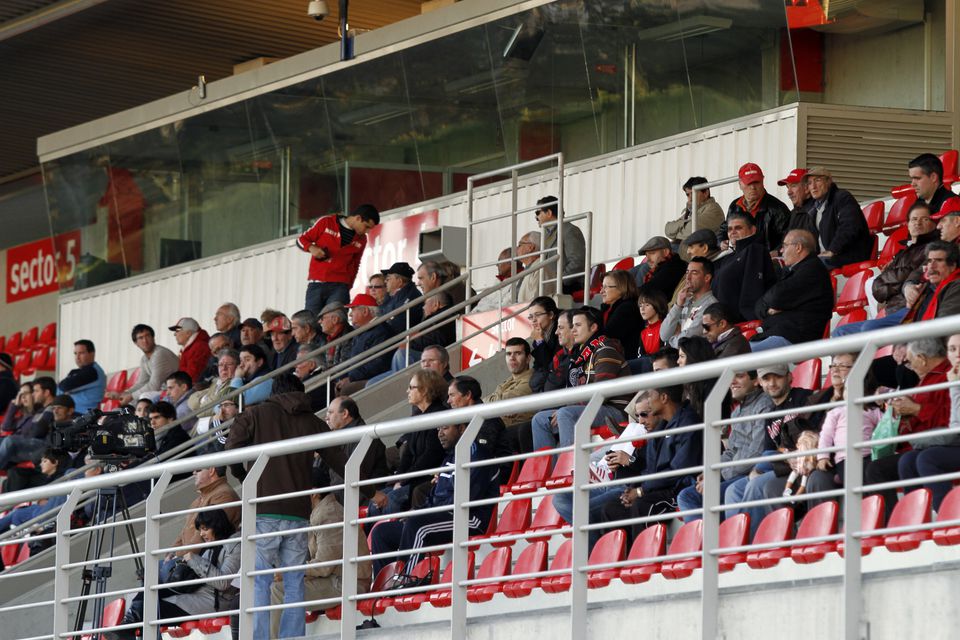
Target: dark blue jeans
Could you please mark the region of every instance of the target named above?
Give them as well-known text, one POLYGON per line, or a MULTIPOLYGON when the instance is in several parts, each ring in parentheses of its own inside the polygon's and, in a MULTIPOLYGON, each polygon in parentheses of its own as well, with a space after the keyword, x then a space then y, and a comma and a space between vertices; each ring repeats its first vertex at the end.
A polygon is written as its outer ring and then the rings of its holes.
MULTIPOLYGON (((934 446, 925 449, 908 451, 901 455, 898 465, 899 478, 904 479, 911 479, 960 471, 960 446, 934 446)), ((948 481, 929 483, 925 485, 932 492, 933 509, 938 510, 943 499, 952 488, 952 482, 948 481)), ((906 490, 911 490, 916 487, 912 487, 906 490)))
POLYGON ((309 282, 306 291, 305 308, 309 310, 315 314, 319 314, 322 309, 328 304, 334 302, 349 303, 349 285, 340 283, 309 282))

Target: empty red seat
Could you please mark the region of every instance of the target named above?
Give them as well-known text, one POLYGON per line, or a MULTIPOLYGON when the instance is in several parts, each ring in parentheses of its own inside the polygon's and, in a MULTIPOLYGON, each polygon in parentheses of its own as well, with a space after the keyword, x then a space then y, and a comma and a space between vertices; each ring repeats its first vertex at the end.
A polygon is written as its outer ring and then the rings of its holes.
POLYGON ((32 352, 26 352, 20 351, 14 358, 14 374, 16 378, 23 374, 29 367, 32 355, 32 352))
POLYGON ((32 327, 25 333, 23 335, 19 349, 19 351, 32 351, 33 347, 37 342, 39 331, 38 327, 32 327))
POLYGON ((868 303, 867 295, 865 289, 867 280, 874 274, 868 270, 864 270, 852 275, 845 283, 834 308, 837 313, 842 314, 848 313, 854 309, 865 307, 868 303))
MULTIPOLYGON (((931 495, 930 489, 920 488, 907 493, 895 506, 889 520, 887 527, 891 528, 925 524, 930 522, 931 495)), ((883 538, 883 544, 891 551, 899 552, 912 550, 918 548, 923 541, 931 539, 933 533, 929 528, 912 532, 886 534, 883 538)))
POLYGON ((556 463, 553 470, 545 483, 546 489, 551 489, 569 486, 572 482, 574 460, 573 451, 568 451, 558 455, 556 463))
POLYGON ((876 201, 866 205, 862 209, 869 230, 871 234, 876 234, 881 232, 883 226, 885 209, 885 205, 884 201, 876 201))
MULTIPOLYGON (((482 540, 491 537, 523 533, 529 528, 531 519, 531 503, 530 499, 510 501, 504 509, 503 513, 492 532, 479 536, 473 536, 470 540, 482 540)), ((516 540, 493 541, 491 546, 498 547, 512 546, 516 540)))
POLYGON ((868 318, 866 310, 863 308, 855 309, 842 316, 838 322, 835 328, 838 328, 847 324, 866 321, 868 318))
MULTIPOLYGON (((600 293, 602 282, 606 274, 606 268, 604 264, 598 264, 591 267, 589 280, 590 286, 588 299, 600 293)), ((584 292, 581 290, 572 292, 571 296, 575 302, 584 302, 584 292)))
MULTIPOLYGON (((421 579, 426 579, 425 583, 431 585, 437 584, 439 580, 439 567, 440 559, 438 555, 431 555, 418 562, 411 571, 409 575, 414 578, 421 579)), ((419 607, 419 603, 411 609, 405 608, 412 605, 412 603, 400 602, 401 595, 396 596, 388 596, 378 599, 374 606, 374 611, 382 611, 391 606, 400 611, 414 610, 419 607)), ((387 585, 388 590, 391 585, 387 585)))
POLYGON ((19 350, 22 337, 22 333, 19 331, 12 334, 7 338, 5 346, 5 351, 11 355, 13 355, 19 350))
MULTIPOLYGON (((812 538, 836 534, 839 508, 837 501, 828 501, 811 508, 801 522, 797 532, 796 539, 812 538)), ((834 551, 837 547, 837 541, 831 542, 819 542, 806 545, 796 545, 791 550, 791 556, 794 561, 801 564, 809 564, 822 560, 827 553, 834 551)))
MULTIPOLYGON (((782 542, 790 539, 793 531, 793 508, 785 507, 776 510, 766 516, 760 524, 753 541, 754 544, 764 544, 782 542)), ((769 568, 777 565, 780 560, 790 556, 790 547, 785 547, 756 550, 748 552, 746 562, 753 569, 769 568)))
POLYGON ((888 234, 892 231, 896 229, 905 227, 907 220, 910 207, 916 202, 917 198, 916 194, 911 187, 908 191, 898 192, 897 200, 892 204, 884 222, 883 231, 888 234))
MULTIPOLYGON (((558 549, 550 565, 550 570, 554 571, 570 569, 572 560, 572 540, 565 540, 558 549)), ((570 575, 545 576, 541 581, 541 588, 544 592, 551 593, 558 593, 564 591, 569 588, 570 580, 570 575), (567 578, 565 587, 561 578, 567 578)))
MULTIPOLYGON (((750 516, 745 513, 741 513, 727 518, 720 524, 719 535, 719 547, 724 548, 731 548, 747 545, 750 529, 750 516)), ((721 555, 718 559, 719 572, 723 573, 733 570, 736 566, 746 560, 746 552, 740 551, 721 555)))
POLYGON ((218 633, 224 628, 230 626, 230 620, 229 616, 219 616, 217 617, 201 619, 199 622, 199 628, 202 634, 207 635, 218 633))
POLYGON ((500 494, 501 496, 508 492, 510 488, 517 480, 520 468, 520 460, 514 460, 509 477, 505 482, 501 483, 500 490, 500 494))
POLYGON ((533 492, 542 487, 550 472, 551 462, 551 456, 538 456, 524 460, 516 482, 509 486, 508 491, 514 493, 524 493, 533 492))
MULTIPOLYGON (((512 575, 520 575, 545 571, 547 566, 548 542, 541 541, 529 545, 522 551, 513 568, 512 575)), ((518 598, 528 596, 534 588, 540 586, 541 578, 524 578, 503 583, 502 592, 507 598, 518 598)))
MULTIPOLYGON (((627 556, 627 560, 642 560, 665 555, 666 543, 666 527, 662 522, 647 527, 638 534, 627 556)), ((661 571, 661 561, 653 561, 624 567, 620 573, 620 579, 627 584, 637 584, 648 581, 651 575, 661 571)))
MULTIPOLYGON (((937 516, 938 521, 943 521, 956 520, 960 519, 960 487, 956 487, 947 494, 941 504, 937 516)), ((960 543, 960 525, 954 525, 939 529, 934 530, 932 536, 935 543, 942 546, 954 545, 960 543)))
MULTIPOLYGON (((374 580, 371 588, 371 592, 377 592, 389 590, 394 577, 402 573, 404 566, 404 561, 396 561, 381 568, 374 580)), ((363 614, 370 617, 381 614, 385 611, 385 606, 381 605, 382 598, 366 598, 358 601, 357 609, 363 614)))
MULTIPOLYGON (((537 532, 541 531, 548 532, 555 530, 563 526, 564 522, 562 518, 553 505, 553 496, 549 495, 542 499, 538 506, 527 532, 537 532)), ((527 539, 531 542, 544 540, 548 540, 550 536, 546 535, 542 537, 533 537, 527 539)))
POLYGON ((334 607, 329 608, 324 611, 324 615, 330 620, 342 620, 342 605, 338 605, 334 607))
POLYGON ((125 602, 124 598, 118 598, 111 601, 104 606, 102 620, 102 627, 112 627, 121 624, 125 611, 125 602))
POLYGON ((801 388, 811 390, 817 390, 820 388, 822 365, 820 358, 813 358, 797 364, 791 372, 792 378, 792 387, 801 388))
POLYGON ((628 256, 619 260, 614 266, 612 270, 628 270, 633 268, 635 264, 634 256, 628 256))
POLYGON ((942 180, 945 187, 949 189, 953 182, 956 182, 958 178, 957 172, 958 164, 958 150, 949 150, 940 156, 943 167, 943 173, 942 180))
POLYGON ((7 544, 0 548, 0 557, 5 567, 10 567, 16 564, 22 547, 28 547, 24 544, 7 544))
MULTIPOLYGON (((509 575, 512 555, 511 547, 501 547, 488 554, 484 559, 477 573, 477 579, 501 577, 509 575)), ((501 592, 503 587, 503 581, 469 586, 467 593, 467 601, 475 603, 487 602, 492 599, 494 595, 501 592)))
POLYGON ((45 326, 37 338, 37 343, 48 346, 52 346, 56 344, 56 339, 57 323, 53 322, 45 326))
POLYGON ((679 579, 689 577, 694 571, 702 566, 702 559, 700 554, 702 547, 702 520, 698 519, 684 524, 677 533, 670 545, 667 555, 689 554, 689 558, 664 562, 661 567, 661 573, 665 579, 679 579))
MULTIPOLYGON (((867 532, 881 528, 883 524, 885 506, 883 496, 878 494, 865 497, 861 502, 861 530, 867 532)), ((873 548, 882 545, 883 539, 879 536, 861 537, 861 556, 869 555, 873 548)), ((844 544, 842 540, 837 543, 837 550, 840 556, 844 556, 844 544)))
MULTIPOLYGON (((433 607, 440 608, 451 606, 452 596, 451 586, 449 586, 453 579, 453 564, 451 563, 445 568, 439 583, 447 585, 427 594, 427 600, 433 607)), ((474 577, 475 555, 472 551, 468 553, 467 572, 467 579, 471 579, 474 577)), ((412 594, 409 596, 403 596, 404 599, 409 598, 418 598, 419 594, 412 594)))
MULTIPOLYGON (((590 554, 588 561, 590 565, 616 562, 623 560, 626 546, 626 532, 621 529, 615 529, 606 533, 598 540, 590 554)), ((605 570, 592 570, 588 572, 588 588, 599 588, 607 586, 619 573, 619 569, 609 569, 605 570)))

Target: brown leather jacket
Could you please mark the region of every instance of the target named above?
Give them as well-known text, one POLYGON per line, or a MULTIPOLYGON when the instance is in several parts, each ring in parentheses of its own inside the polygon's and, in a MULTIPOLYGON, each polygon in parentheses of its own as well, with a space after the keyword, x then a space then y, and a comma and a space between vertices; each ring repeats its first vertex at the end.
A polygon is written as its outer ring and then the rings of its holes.
POLYGON ((879 303, 884 306, 888 313, 902 309, 906 303, 901 289, 913 271, 920 268, 925 258, 924 251, 926 245, 932 241, 939 239, 939 233, 936 229, 918 237, 917 241, 908 245, 903 241, 904 248, 899 251, 892 260, 874 280, 872 288, 874 296, 879 303))

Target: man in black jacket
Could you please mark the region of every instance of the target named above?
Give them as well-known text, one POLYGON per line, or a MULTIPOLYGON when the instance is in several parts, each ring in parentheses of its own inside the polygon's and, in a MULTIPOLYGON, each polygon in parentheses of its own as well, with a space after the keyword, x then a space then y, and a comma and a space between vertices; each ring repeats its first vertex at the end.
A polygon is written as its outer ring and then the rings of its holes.
POLYGON ((856 200, 848 191, 839 189, 833 181, 830 171, 823 167, 814 167, 807 172, 805 179, 811 195, 814 199, 814 205, 803 225, 797 227, 811 232, 819 244, 819 256, 829 268, 834 269, 849 264, 869 260, 873 242, 862 211, 856 200))
POLYGON ((918 198, 926 202, 934 214, 939 212, 945 201, 949 199, 959 197, 943 185, 943 166, 941 160, 936 155, 929 153, 924 153, 911 160, 908 164, 908 171, 912 186, 916 193, 918 198))
POLYGON ((633 268, 630 272, 634 275, 638 287, 645 287, 659 291, 668 301, 672 299, 674 292, 686 273, 686 264, 679 255, 673 252, 670 242, 667 238, 660 236, 653 236, 638 251, 639 256, 646 257, 646 262, 633 268), (645 264, 648 269, 641 269, 645 264))
POLYGON ((812 234, 803 230, 792 230, 787 233, 782 250, 784 265, 779 281, 768 290, 757 303, 755 309, 758 318, 762 319, 760 330, 751 343, 751 348, 754 352, 823 338, 824 331, 830 320, 834 304, 834 294, 828 269, 816 255, 816 244, 812 234))
POLYGON ((734 251, 716 263, 712 285, 714 297, 732 312, 735 322, 758 319, 754 310, 756 303, 764 293, 777 279, 771 258, 762 240, 757 234, 757 228, 754 220, 748 213, 736 212, 728 215, 727 224, 730 245, 734 251))
POLYGON ((725 249, 728 238, 727 223, 734 212, 746 213, 754 219, 760 239, 774 257, 778 251, 790 221, 790 211, 783 202, 766 192, 763 182, 764 176, 759 166, 753 163, 746 163, 738 170, 739 185, 743 195, 729 204, 726 221, 721 226, 717 236, 725 249))
POLYGON ((806 180, 807 168, 795 168, 784 178, 778 181, 777 185, 786 187, 789 199, 794 206, 790 214, 790 221, 788 225, 788 230, 796 228, 806 228, 806 220, 813 207, 814 200, 810 195, 806 180))

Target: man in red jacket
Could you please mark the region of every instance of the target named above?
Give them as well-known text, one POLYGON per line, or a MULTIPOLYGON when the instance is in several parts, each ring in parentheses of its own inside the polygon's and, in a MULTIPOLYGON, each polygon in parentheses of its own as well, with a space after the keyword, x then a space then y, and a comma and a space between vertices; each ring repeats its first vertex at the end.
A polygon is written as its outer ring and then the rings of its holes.
POLYGON ((297 243, 300 249, 311 254, 306 295, 305 307, 316 315, 330 302, 349 303, 349 291, 358 271, 362 255, 366 245, 366 234, 380 222, 379 211, 371 204, 362 204, 347 216, 331 215, 322 217, 308 230, 298 238, 297 243))
POLYGON ((205 330, 201 329, 197 321, 189 317, 183 317, 176 324, 169 327, 170 331, 174 332, 174 337, 180 349, 178 369, 189 374, 192 381, 200 380, 211 356, 208 342, 210 337, 205 330))

